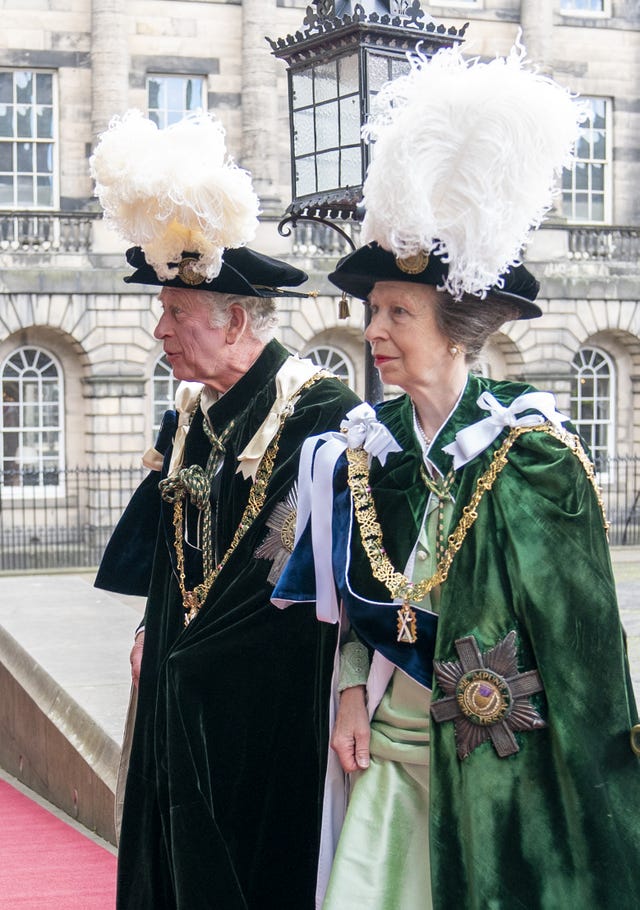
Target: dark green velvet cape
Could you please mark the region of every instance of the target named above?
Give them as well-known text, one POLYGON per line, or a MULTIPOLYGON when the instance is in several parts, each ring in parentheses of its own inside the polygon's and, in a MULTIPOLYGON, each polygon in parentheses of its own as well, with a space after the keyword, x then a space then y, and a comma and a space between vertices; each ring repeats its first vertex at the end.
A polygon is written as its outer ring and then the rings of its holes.
MULTIPOLYGON (((629 731, 637 719, 602 515, 593 488, 576 456, 561 442, 540 431, 522 434, 510 451, 507 464, 478 507, 478 518, 457 555, 441 592, 435 654, 437 660, 456 661, 455 640, 472 634, 483 652, 516 630, 519 671, 538 669, 546 691, 531 699, 546 721, 546 728, 515 734, 520 750, 508 758, 499 758, 490 740, 462 760, 457 757, 453 722, 432 723, 430 796, 432 890, 434 910, 632 910, 640 906, 640 761, 630 749, 629 731)), ((406 396, 379 406, 378 413, 404 451, 388 455, 385 467, 373 460, 371 484, 386 548, 395 567, 404 567, 417 537, 428 497, 419 473, 422 456, 414 434, 411 401, 406 396)), ((452 457, 442 451, 460 429, 487 416, 475 403, 487 387, 504 406, 529 388, 470 377, 460 404, 433 444, 430 455, 446 476, 452 457)), ((490 449, 457 471, 452 530, 506 433, 505 429, 490 449)), ((349 581, 356 593, 372 600, 390 600, 385 588, 373 579, 356 531, 352 542, 349 581)), ((296 550, 278 587, 277 596, 294 599, 292 585, 302 575, 296 550)), ((346 481, 344 459, 336 470, 337 496, 346 481)), ((435 685, 433 700, 445 694, 435 685)))
MULTIPOLYGON (((164 503, 145 618, 145 642, 136 722, 125 796, 118 870, 118 910, 208 909, 301 910, 313 908, 322 787, 328 736, 328 691, 335 641, 334 630, 316 623, 312 610, 280 611, 270 604, 269 560, 253 557, 267 531, 266 520, 296 479, 299 449, 306 436, 336 428, 357 399, 339 380, 323 379, 304 392, 285 425, 264 508, 216 580, 197 618, 185 630, 181 600, 173 569, 172 507, 164 503)), ((266 417, 275 398, 275 374, 288 355, 283 346, 271 341, 248 373, 211 408, 208 414, 218 435, 235 419, 235 425, 227 441, 224 464, 213 486, 218 489, 214 535, 217 561, 227 549, 243 513, 251 483, 236 473, 237 457, 266 417)), ((202 414, 195 413, 187 440, 185 464, 205 463, 210 448, 202 429, 202 414)))

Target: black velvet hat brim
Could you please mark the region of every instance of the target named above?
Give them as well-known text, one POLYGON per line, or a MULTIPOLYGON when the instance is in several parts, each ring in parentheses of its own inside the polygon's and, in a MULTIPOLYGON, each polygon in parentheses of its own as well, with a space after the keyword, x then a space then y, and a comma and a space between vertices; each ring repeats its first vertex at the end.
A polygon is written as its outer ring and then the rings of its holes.
MULTIPOLYGON (((400 269, 394 254, 382 248, 375 242, 360 248, 342 259, 335 270, 328 277, 331 282, 343 292, 365 301, 377 282, 394 281, 441 286, 447 276, 448 266, 439 257, 432 254, 425 270, 417 274, 410 274, 400 269)), ((492 288, 490 292, 492 296, 511 302, 518 309, 518 319, 530 319, 542 315, 542 311, 538 305, 533 302, 539 290, 539 283, 524 266, 520 265, 512 269, 504 275, 504 286, 492 288)))
MULTIPOLYGON (((265 298, 286 297, 290 296, 307 297, 306 293, 288 288, 295 288, 308 279, 307 273, 281 260, 276 259, 245 247, 225 250, 220 273, 211 281, 204 281, 196 285, 186 283, 177 275, 169 280, 163 280, 158 277, 154 269, 146 260, 143 250, 139 246, 128 249, 126 255, 129 264, 135 267, 136 272, 124 278, 125 282, 145 285, 207 291, 265 298)), ((183 256, 197 258, 197 254, 184 252, 183 256)))

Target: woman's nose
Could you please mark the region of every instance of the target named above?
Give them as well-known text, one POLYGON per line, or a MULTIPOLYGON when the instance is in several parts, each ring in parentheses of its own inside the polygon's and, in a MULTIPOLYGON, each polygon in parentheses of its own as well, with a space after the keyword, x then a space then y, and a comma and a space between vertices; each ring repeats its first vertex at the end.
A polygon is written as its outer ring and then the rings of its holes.
POLYGON ((382 323, 379 314, 373 314, 369 316, 369 320, 364 333, 365 339, 370 343, 379 338, 384 334, 382 323))

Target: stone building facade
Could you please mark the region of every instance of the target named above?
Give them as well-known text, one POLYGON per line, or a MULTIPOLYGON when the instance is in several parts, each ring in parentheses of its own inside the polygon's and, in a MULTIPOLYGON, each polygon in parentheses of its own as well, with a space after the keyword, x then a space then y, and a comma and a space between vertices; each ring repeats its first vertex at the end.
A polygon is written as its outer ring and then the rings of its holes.
MULTIPOLYGON (((319 242, 311 228, 298 228, 290 238, 280 236, 276 226, 291 198, 286 73, 264 39, 296 32, 305 17, 305 0, 3 0, 0 36, 0 368, 3 386, 3 490, 15 498, 26 484, 35 489, 55 485, 57 472, 67 467, 125 467, 135 464, 153 438, 158 416, 172 392, 172 380, 152 333, 158 312, 152 292, 125 284, 124 243, 104 228, 93 196, 87 163, 97 136, 113 116, 133 107, 152 114, 162 126, 192 107, 207 106, 225 125, 228 147, 238 163, 252 172, 263 210, 256 248, 294 259, 311 274, 309 287, 320 291, 315 299, 282 302, 280 338, 289 348, 335 366, 363 394, 362 309, 356 301, 349 319, 339 320, 337 302, 325 277, 342 251, 319 242)), ((492 339, 480 367, 494 376, 523 379, 558 393, 560 405, 578 419, 596 455, 633 455, 640 448, 640 150, 640 4, 631 0, 421 0, 424 14, 457 29, 468 21, 464 47, 466 54, 485 57, 508 53, 520 30, 530 58, 564 85, 590 100, 592 109, 573 173, 567 173, 557 211, 526 252, 530 267, 541 280, 542 320, 512 324, 492 339)), ((363 7, 389 8, 378 0, 363 7)))

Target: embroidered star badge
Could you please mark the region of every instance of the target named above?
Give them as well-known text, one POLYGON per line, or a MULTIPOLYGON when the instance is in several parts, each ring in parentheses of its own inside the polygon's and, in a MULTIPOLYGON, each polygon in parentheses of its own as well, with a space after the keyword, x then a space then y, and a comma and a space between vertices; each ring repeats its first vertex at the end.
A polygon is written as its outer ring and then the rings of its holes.
POLYGON ((269 530, 264 540, 257 548, 254 555, 258 558, 272 560, 273 564, 268 576, 269 583, 276 584, 294 547, 298 498, 297 483, 294 484, 284 500, 276 504, 266 522, 269 530))
POLYGON ((546 726, 545 721, 528 700, 531 695, 543 691, 543 685, 537 670, 518 672, 516 642, 516 632, 512 631, 488 651, 481 653, 473 635, 454 642, 460 661, 434 661, 434 670, 438 683, 445 693, 444 697, 433 702, 430 710, 435 722, 454 721, 458 758, 464 759, 481 744, 490 738, 499 757, 506 757, 520 751, 513 731, 528 731, 546 726))

